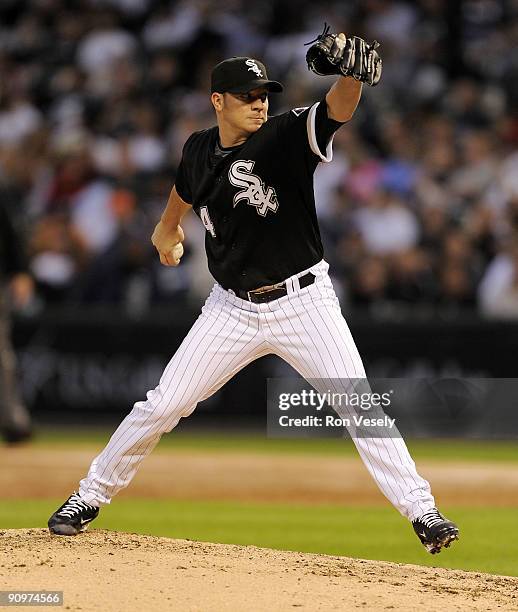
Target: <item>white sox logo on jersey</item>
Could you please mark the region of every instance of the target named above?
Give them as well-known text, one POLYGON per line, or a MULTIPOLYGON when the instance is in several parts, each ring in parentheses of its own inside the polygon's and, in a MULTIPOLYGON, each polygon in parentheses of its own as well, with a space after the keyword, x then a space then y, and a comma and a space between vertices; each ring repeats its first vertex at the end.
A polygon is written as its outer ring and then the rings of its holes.
POLYGON ((241 200, 245 200, 251 205, 256 207, 257 213, 262 216, 266 216, 269 210, 276 212, 278 208, 278 203, 275 189, 271 187, 266 187, 264 183, 259 176, 252 174, 255 162, 251 160, 237 160, 231 166, 229 172, 229 179, 231 184, 236 187, 242 187, 243 189, 235 194, 233 201, 234 208, 241 200))
POLYGON ((255 60, 251 59, 247 59, 245 62, 246 65, 249 66, 248 71, 253 71, 257 76, 262 78, 263 74, 258 65, 257 65, 255 60))

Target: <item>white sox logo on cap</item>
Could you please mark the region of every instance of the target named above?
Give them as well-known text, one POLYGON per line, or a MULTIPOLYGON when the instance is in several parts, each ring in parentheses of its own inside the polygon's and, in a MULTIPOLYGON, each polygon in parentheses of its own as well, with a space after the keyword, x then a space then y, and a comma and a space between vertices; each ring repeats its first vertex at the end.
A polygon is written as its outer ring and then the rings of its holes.
POLYGON ((246 65, 249 66, 248 71, 253 71, 257 76, 262 78, 263 74, 256 62, 255 60, 251 59, 247 59, 245 62, 246 65))

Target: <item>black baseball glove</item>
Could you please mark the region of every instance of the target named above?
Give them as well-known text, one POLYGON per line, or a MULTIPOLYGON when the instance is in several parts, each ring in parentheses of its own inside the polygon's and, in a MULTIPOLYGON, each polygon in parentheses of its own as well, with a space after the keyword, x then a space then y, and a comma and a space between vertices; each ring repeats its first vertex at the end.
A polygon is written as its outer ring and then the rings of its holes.
POLYGON ((376 86, 381 77, 382 67, 382 61, 376 49, 380 46, 378 42, 374 41, 370 44, 365 42, 362 38, 355 36, 347 38, 344 34, 329 34, 329 27, 325 26, 323 32, 315 40, 308 44, 312 45, 308 50, 306 57, 308 68, 319 75, 337 75, 350 76, 371 86, 376 86))

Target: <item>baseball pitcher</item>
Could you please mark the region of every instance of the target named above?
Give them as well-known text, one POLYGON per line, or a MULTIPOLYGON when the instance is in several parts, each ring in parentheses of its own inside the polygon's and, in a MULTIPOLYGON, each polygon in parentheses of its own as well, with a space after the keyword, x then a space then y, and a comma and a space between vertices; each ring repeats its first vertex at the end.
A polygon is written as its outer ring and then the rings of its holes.
MULTIPOLYGON (((312 177, 318 164, 332 162, 333 134, 352 118, 360 99, 363 84, 376 86, 383 70, 377 43, 367 44, 362 38, 332 34, 326 28, 307 52, 308 67, 318 75, 338 75, 325 97, 306 108, 297 108, 274 117, 268 117, 268 97, 283 90, 281 83, 269 79, 264 64, 251 57, 234 57, 217 64, 211 73, 211 99, 218 125, 192 134, 185 143, 173 190, 151 238, 163 265, 178 266, 183 253, 182 219, 192 208, 205 227, 208 266, 216 282, 196 322, 168 364, 156 388, 149 391, 145 400, 136 402, 101 453, 93 461, 79 488, 51 517, 48 524, 52 534, 73 535, 85 530, 101 508, 130 483, 141 463, 163 436, 246 365, 265 354, 276 354, 290 364, 306 379, 337 380, 362 379, 366 376, 361 359, 341 310, 328 274, 315 208, 312 177)), ((383 494, 411 523, 428 552, 436 553, 458 538, 458 527, 438 512, 428 482, 420 476, 401 437, 353 437, 358 452, 383 494)))

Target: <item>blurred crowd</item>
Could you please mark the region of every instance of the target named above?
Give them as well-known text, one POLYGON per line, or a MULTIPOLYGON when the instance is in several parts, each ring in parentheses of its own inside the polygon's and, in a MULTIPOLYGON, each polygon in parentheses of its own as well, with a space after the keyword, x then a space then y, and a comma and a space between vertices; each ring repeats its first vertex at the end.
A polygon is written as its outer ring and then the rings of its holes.
POLYGON ((453 316, 476 309, 488 316, 518 319, 518 1, 514 0, 362 0, 317 2, 306 0, 155 0, 1 0, 0 17, 0 180, 8 207, 27 238, 29 270, 36 283, 36 303, 43 308, 58 304, 114 304, 140 313, 160 302, 204 297, 211 282, 204 262, 204 227, 191 215, 186 221, 186 254, 176 270, 161 267, 149 238, 168 197, 184 142, 191 132, 215 124, 207 91, 212 65, 231 55, 254 55, 267 63, 269 76, 285 83, 285 94, 270 97, 270 110, 274 114, 321 99, 333 81, 307 71, 304 43, 314 39, 326 20, 333 30, 380 40, 385 72, 378 88, 366 88, 355 118, 335 135, 333 164, 320 164, 315 177, 315 192, 326 255, 345 309, 367 312, 374 316, 402 316, 417 312, 453 316))

